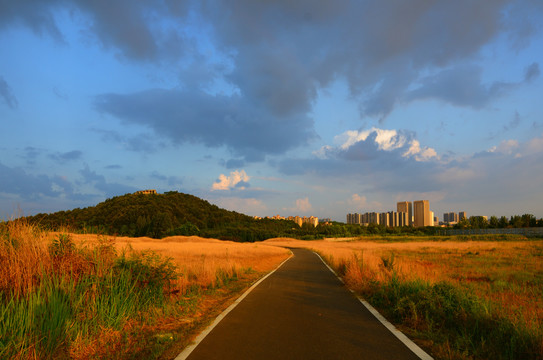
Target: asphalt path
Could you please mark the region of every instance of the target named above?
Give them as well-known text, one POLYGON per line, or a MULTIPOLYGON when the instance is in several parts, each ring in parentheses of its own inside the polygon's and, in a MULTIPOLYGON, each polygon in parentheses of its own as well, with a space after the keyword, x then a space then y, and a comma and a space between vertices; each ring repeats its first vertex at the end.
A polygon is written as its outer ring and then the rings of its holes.
POLYGON ((408 347, 395 336, 365 308, 359 300, 351 293, 313 252, 300 249, 292 249, 294 256, 250 292, 194 349, 187 358, 191 360, 206 359, 356 359, 420 359, 408 347))

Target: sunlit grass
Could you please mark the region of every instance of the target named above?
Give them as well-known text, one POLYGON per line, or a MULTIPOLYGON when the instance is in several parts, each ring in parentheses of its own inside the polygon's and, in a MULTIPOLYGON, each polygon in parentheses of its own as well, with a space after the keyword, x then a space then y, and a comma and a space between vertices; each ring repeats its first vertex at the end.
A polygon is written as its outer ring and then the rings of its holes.
POLYGON ((59 233, 47 233, 23 221, 0 223, 0 359, 32 359, 63 358, 79 359, 98 358, 130 358, 139 353, 146 358, 157 357, 176 341, 188 342, 180 336, 190 336, 183 326, 194 329, 216 301, 224 302, 229 291, 240 291, 244 288, 230 287, 239 281, 251 281, 272 268, 288 256, 287 250, 261 245, 232 243, 179 237, 163 241, 147 239, 120 239, 59 233))
POLYGON ((401 238, 399 242, 379 237, 371 240, 313 241, 307 242, 289 239, 272 239, 265 243, 296 247, 303 247, 315 250, 342 276, 348 286, 372 302, 397 323, 403 326, 414 335, 426 340, 425 345, 432 347, 437 358, 494 358, 543 358, 543 241, 512 237, 499 241, 493 241, 487 237, 459 238, 434 237, 431 242, 418 237, 412 241, 401 238), (431 319, 430 315, 439 316, 434 303, 444 304, 439 294, 444 292, 452 299, 462 302, 471 312, 456 313, 457 328, 463 335, 454 334, 452 322, 446 322, 449 333, 437 330, 435 325, 444 319, 431 319), (469 331, 474 324, 488 330, 482 333, 469 331), (490 329, 502 331, 491 334, 490 329))

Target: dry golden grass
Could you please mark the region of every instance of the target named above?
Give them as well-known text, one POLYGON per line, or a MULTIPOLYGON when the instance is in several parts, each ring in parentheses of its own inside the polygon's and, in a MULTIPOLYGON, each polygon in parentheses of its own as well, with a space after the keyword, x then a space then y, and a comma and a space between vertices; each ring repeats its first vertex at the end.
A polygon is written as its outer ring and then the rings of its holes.
POLYGON ((23 295, 32 291, 42 273, 47 273, 51 271, 52 265, 45 241, 47 234, 41 231, 36 227, 26 224, 21 224, 18 222, 11 222, 6 225, 6 231, 9 235, 0 248, 0 291, 9 290, 16 296, 23 295))
POLYGON ((272 245, 308 248, 317 251, 331 263, 333 268, 340 269, 343 265, 344 279, 351 288, 362 292, 370 281, 387 281, 392 275, 392 271, 384 267, 384 261, 393 261, 396 274, 403 280, 421 279, 430 283, 445 281, 461 286, 474 293, 493 302, 502 308, 502 313, 514 322, 521 322, 532 328, 542 327, 543 321, 543 241, 429 241, 391 242, 356 240, 342 240, 330 239, 315 241, 303 241, 291 239, 279 238, 263 242, 272 245))
MULTIPOLYGON (((105 237, 114 244, 118 251, 122 251, 128 248, 138 251, 152 251, 169 258, 177 265, 181 273, 177 286, 181 292, 194 285, 206 288, 215 286, 217 275, 221 273, 229 276, 249 269, 261 273, 270 271, 289 256, 289 252, 284 249, 260 243, 241 243, 203 238, 195 236, 175 236, 162 239, 154 239, 146 237, 135 238, 127 237, 105 237)), ((104 238, 94 234, 70 234, 74 241, 81 246, 93 246, 104 238)), ((50 238, 59 234, 51 233, 50 238)))
MULTIPOLYGON (((111 358, 111 354, 118 354, 118 358, 133 358, 129 355, 139 351, 148 352, 158 344, 153 336, 171 332, 176 334, 177 340, 185 346, 208 320, 219 313, 239 296, 241 292, 264 273, 273 269, 290 256, 289 250, 263 244, 239 243, 194 237, 173 237, 162 239, 117 237, 45 232, 24 221, 15 221, 8 223, 0 223, 0 295, 9 302, 13 299, 24 301, 28 298, 35 299, 38 290, 44 292, 50 282, 51 286, 67 286, 58 293, 74 297, 74 304, 80 304, 80 299, 89 295, 89 301, 94 299, 97 282, 89 282, 91 288, 77 295, 75 289, 80 280, 105 279, 119 258, 116 254, 127 252, 127 259, 154 259, 154 253, 169 259, 177 268, 175 281, 162 289, 168 297, 161 307, 146 309, 145 316, 140 317, 142 313, 134 317, 119 315, 119 326, 98 324, 99 329, 94 329, 96 315, 78 310, 74 319, 67 315, 68 322, 75 321, 68 328, 73 329, 76 321, 79 327, 76 333, 72 333, 68 344, 54 345, 65 355, 75 359, 100 358, 111 358), (150 252, 149 257, 138 256, 143 252, 150 252), (63 279, 69 281, 61 284, 54 281, 63 279)), ((42 357, 44 350, 39 350, 26 330, 12 338, 12 328, 1 328, 0 339, 9 334, 8 348, 0 340, 0 358, 9 353, 11 358, 32 359, 42 357), (17 350, 8 350, 12 343, 18 346, 17 350)), ((20 329, 19 318, 26 324, 33 315, 31 310, 9 305, 13 313, 8 314, 13 328, 20 329)), ((38 334, 47 333, 49 326, 42 328, 30 327, 38 334)), ((0 311, 3 319, 8 305, 4 302, 0 311)), ((52 291, 46 295, 51 297, 58 292, 52 291)), ((99 311, 95 302, 94 312, 99 311)))

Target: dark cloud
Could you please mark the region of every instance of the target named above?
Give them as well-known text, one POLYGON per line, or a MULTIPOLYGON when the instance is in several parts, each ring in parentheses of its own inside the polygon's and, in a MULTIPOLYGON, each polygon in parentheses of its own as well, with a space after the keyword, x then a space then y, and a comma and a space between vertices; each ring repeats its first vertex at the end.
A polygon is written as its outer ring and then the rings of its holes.
POLYGON ((228 169, 233 169, 242 168, 245 166, 246 162, 242 159, 230 159, 223 163, 223 165, 228 169))
POLYGON ((125 123, 148 126, 156 133, 169 139, 174 143, 198 142, 210 147, 218 147, 225 146, 232 150, 236 155, 243 156, 246 161, 262 161, 266 154, 282 153, 296 146, 306 143, 314 137, 312 120, 302 114, 279 118, 275 118, 264 109, 255 107, 240 96, 210 95, 201 91, 170 90, 156 89, 127 95, 107 94, 96 97, 95 106, 98 111, 117 117, 125 123))
POLYGON ((127 193, 131 193, 137 191, 138 189, 134 187, 122 184, 116 183, 109 183, 103 175, 98 174, 90 169, 88 165, 86 165, 79 172, 83 179, 84 183, 94 186, 98 190, 103 192, 106 197, 110 197, 122 195, 127 193))
POLYGON ((145 153, 153 153, 167 146, 164 141, 161 141, 152 136, 149 133, 132 136, 128 136, 124 135, 119 132, 94 128, 90 130, 100 135, 103 141, 117 144, 123 146, 126 150, 145 153))
POLYGON ((121 0, 112 2, 105 0, 88 0, 84 1, 74 1, 74 5, 80 8, 83 12, 91 17, 92 23, 90 30, 105 48, 118 50, 123 57, 131 59, 149 61, 173 60, 180 57, 187 48, 192 48, 189 40, 185 38, 184 33, 176 31, 173 26, 167 26, 159 20, 163 18, 173 19, 178 23, 186 13, 189 6, 180 6, 171 1, 160 2, 144 0, 121 0))
POLYGON ((533 80, 539 77, 540 73, 539 65, 536 61, 526 68, 525 75, 525 81, 528 82, 533 80))
POLYGON ((44 197, 57 197, 62 194, 61 189, 68 193, 73 193, 72 185, 67 181, 61 177, 56 176, 52 177, 47 175, 33 175, 20 168, 11 168, 0 163, 0 188, 2 193, 15 194, 24 199, 31 200, 40 199, 44 197))
POLYGON ((21 23, 30 28, 36 34, 40 36, 47 34, 59 42, 64 42, 64 39, 56 23, 53 12, 53 10, 62 2, 53 0, 51 1, 35 1, 31 2, 19 1, 0 1, 0 27, 4 27, 14 22, 21 23))
MULTIPOLYGON (((399 0, 374 2, 366 1, 351 2, 341 1, 296 1, 296 6, 287 1, 273 2, 259 2, 240 0, 226 3, 205 3, 204 12, 212 21, 220 45, 234 51, 235 71, 227 78, 238 86, 242 94, 251 100, 258 101, 276 114, 287 114, 291 111, 303 111, 309 108, 319 87, 324 87, 338 77, 347 79, 352 95, 361 99, 361 113, 365 116, 386 116, 413 82, 417 81, 421 74, 429 68, 445 68, 460 60, 473 57, 486 44, 502 32, 514 31, 508 24, 517 20, 515 12, 508 13, 510 1, 498 1, 474 3, 467 0, 451 2, 420 0, 407 2, 399 0)), ((534 33, 526 32, 515 36, 529 39, 534 33)), ((481 85, 471 82, 477 92, 481 85)))
POLYGON ((28 165, 32 165, 36 164, 36 161, 39 156, 44 152, 43 150, 32 147, 27 147, 24 149, 24 153, 23 157, 26 161, 28 165))
MULTIPOLYGON (((540 14, 543 10, 535 1, 496 0, 476 2, 470 1, 413 0, 365 1, 329 0, 267 1, 237 0, 222 2, 208 0, 179 2, 175 1, 123 0, 43 1, 30 4, 18 1, 0 3, 0 26, 18 20, 38 33, 63 39, 53 15, 60 6, 88 17, 80 25, 106 49, 110 49, 125 59, 161 64, 169 60, 177 65, 180 82, 185 90, 149 90, 133 94, 109 94, 100 96, 97 108, 131 123, 144 124, 178 142, 195 141, 210 146, 227 146, 248 161, 262 161, 266 154, 283 152, 308 141, 313 135, 312 122, 307 118, 319 91, 338 79, 347 81, 352 98, 359 100, 361 116, 383 119, 400 103, 431 97, 459 106, 480 108, 517 85, 496 80, 487 85, 482 83, 480 69, 475 66, 458 67, 459 63, 473 62, 483 47, 499 36, 510 36, 514 48, 529 42, 536 32, 538 18, 530 15, 530 11, 540 14), (218 82, 224 83, 234 95, 211 95, 206 92, 218 82), (144 100, 142 104, 135 104, 144 114, 135 113, 126 106, 138 100, 144 100), (243 127, 251 134, 244 139, 234 133, 243 127), (195 114, 202 117, 202 125, 194 123, 195 114), (204 33, 194 34, 195 22, 204 33), (205 55, 201 54, 201 47, 212 49, 205 55), (429 70, 438 75, 422 78, 429 70), (160 113, 161 117, 151 114, 150 109, 160 113), (158 105, 177 113, 165 112, 158 105), (278 129, 288 134, 281 138, 278 129), (204 44, 198 43, 205 36, 204 44)), ((534 63, 526 71, 525 82, 539 75, 538 63, 534 63)))
POLYGON ((18 107, 18 103, 17 99, 14 95, 10 87, 3 77, 1 75, 0 77, 0 97, 7 106, 12 109, 16 109, 18 107))
POLYGON ((405 100, 410 101, 422 99, 438 99, 452 104, 457 106, 470 107, 477 109, 485 106, 490 102, 507 93, 526 82, 538 76, 539 72, 538 64, 534 62, 527 70, 523 81, 515 82, 495 82, 490 85, 484 85, 482 82, 482 68, 475 66, 469 66, 459 67, 442 71, 436 75, 427 77, 422 79, 420 87, 406 93, 405 100))
POLYGON ((163 175, 155 171, 151 174, 151 177, 159 180, 167 184, 168 186, 175 187, 179 186, 183 184, 183 180, 181 177, 173 176, 169 176, 163 175))
POLYGON ((55 153, 48 156, 55 161, 60 163, 64 163, 81 159, 83 154, 81 151, 76 150, 63 153, 55 153))

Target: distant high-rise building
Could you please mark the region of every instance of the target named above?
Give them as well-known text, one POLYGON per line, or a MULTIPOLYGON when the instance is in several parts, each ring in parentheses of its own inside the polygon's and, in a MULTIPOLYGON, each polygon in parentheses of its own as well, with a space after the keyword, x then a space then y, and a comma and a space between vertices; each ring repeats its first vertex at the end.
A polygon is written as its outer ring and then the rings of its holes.
POLYGON ((370 213, 368 213, 368 223, 379 224, 379 214, 374 212, 370 213))
POLYGON ((380 213, 379 216, 379 224, 389 227, 391 227, 393 226, 389 221, 388 213, 380 213))
POLYGON ((405 226, 409 226, 408 213, 400 212, 398 212, 398 217, 399 223, 398 221, 398 226, 402 227, 405 226))
POLYGON ((462 211, 458 213, 458 221, 460 221, 464 219, 467 219, 467 215, 465 211, 462 211))
POLYGON ((417 227, 431 226, 432 220, 430 213, 429 200, 420 200, 413 203, 414 211, 414 226, 417 227))
POLYGON ((450 212, 449 215, 449 223, 457 223, 458 221, 458 214, 454 212, 450 212))
POLYGON ((403 202, 398 202, 397 205, 397 212, 400 212, 407 213, 408 222, 409 223, 405 224, 410 226, 413 225, 413 206, 412 202, 405 201, 403 202))
POLYGON ((444 213, 443 216, 443 221, 444 223, 448 223, 449 221, 449 213, 444 213))

